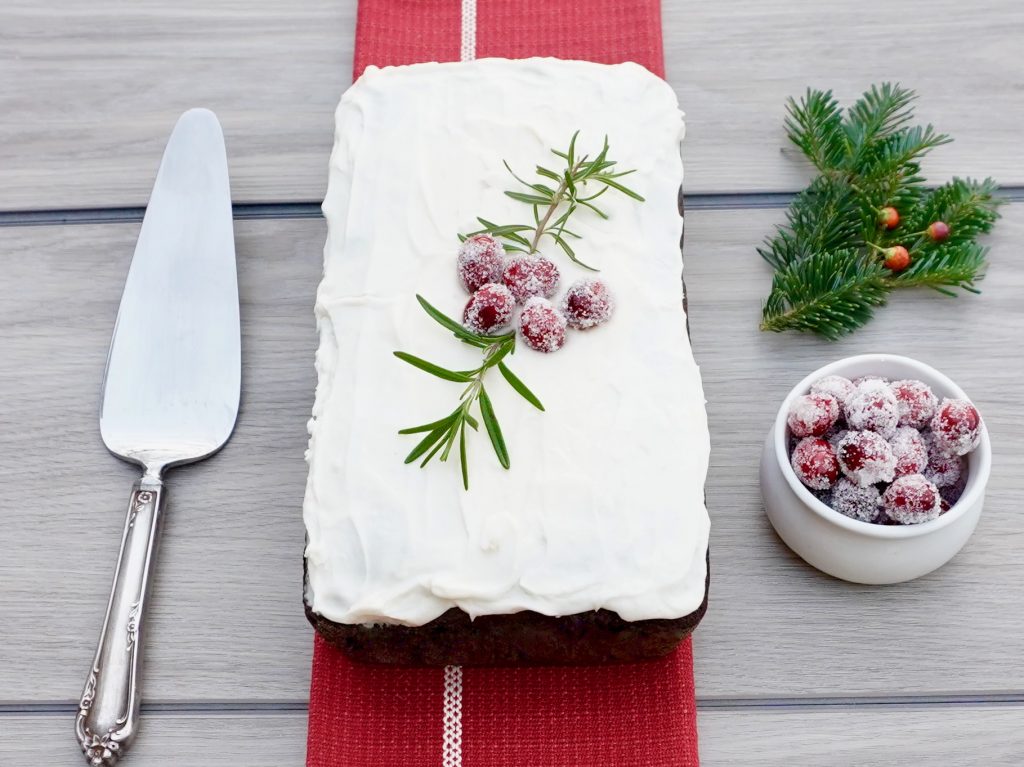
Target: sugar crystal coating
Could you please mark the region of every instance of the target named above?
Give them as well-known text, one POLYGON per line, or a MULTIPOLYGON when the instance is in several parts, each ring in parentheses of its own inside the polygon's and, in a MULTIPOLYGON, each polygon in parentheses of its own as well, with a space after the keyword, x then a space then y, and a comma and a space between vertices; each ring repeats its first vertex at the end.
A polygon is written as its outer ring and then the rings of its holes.
POLYGON ((523 303, 528 299, 535 296, 550 298, 556 293, 560 279, 558 267, 550 260, 542 257, 520 254, 506 259, 501 280, 511 291, 517 302, 523 303))
POLYGON ((467 238, 460 246, 457 259, 457 269, 461 284, 469 293, 474 293, 486 284, 501 282, 505 253, 503 245, 497 239, 485 234, 479 234, 467 238))
POLYGON ((941 511, 941 497, 937 488, 921 474, 912 474, 898 478, 887 488, 882 497, 886 513, 894 520, 905 525, 922 523, 937 518, 941 511))
POLYGON ((804 485, 813 490, 826 490, 831 487, 838 477, 839 469, 835 452, 830 444, 821 438, 813 437, 805 437, 796 446, 791 457, 791 465, 796 475, 804 485))
POLYGON ((880 379, 867 379, 856 386, 854 391, 846 401, 844 410, 848 426, 854 430, 867 430, 876 432, 886 438, 894 435, 899 419, 899 412, 895 395, 880 379))
POLYGON ((960 456, 946 453, 935 447, 933 436, 926 469, 922 473, 934 484, 939 488, 950 487, 959 482, 966 474, 966 460, 960 456))
POLYGON ((548 353, 556 351, 562 347, 565 342, 567 322, 564 316, 548 300, 538 297, 534 297, 527 300, 520 317, 519 328, 525 343, 531 348, 537 351, 548 353))
POLYGON ((598 279, 581 279, 571 285, 563 298, 560 306, 567 319, 569 326, 575 329, 584 330, 605 322, 609 320, 614 310, 614 298, 606 284, 598 279))
POLYGON ((890 388, 896 398, 899 415, 899 425, 913 427, 917 429, 923 428, 930 421, 938 404, 938 399, 927 384, 917 380, 908 379, 891 382, 890 388))
POLYGON ((976 448, 980 440, 981 426, 981 418, 976 408, 967 400, 945 398, 940 404, 931 421, 931 428, 936 446, 945 452, 957 455, 964 455, 976 448))
POLYGON ((858 485, 863 486, 892 481, 895 475, 896 459, 888 442, 878 434, 870 431, 851 431, 839 441, 836 450, 839 465, 845 475, 858 485))
POLYGON ((895 477, 899 477, 909 474, 923 473, 928 465, 929 457, 928 450, 925 443, 917 429, 905 426, 897 427, 895 434, 889 441, 896 459, 895 477))
POLYGON ((954 506, 960 499, 966 486, 966 473, 960 479, 951 485, 939 488, 940 495, 949 507, 954 506))
POLYGON ((851 380, 855 388, 867 383, 872 383, 873 385, 884 384, 888 384, 888 379, 881 376, 873 375, 868 374, 851 380))
POLYGON ((876 521, 881 511, 882 504, 880 491, 873 485, 861 486, 854 483, 844 477, 840 477, 832 488, 831 507, 846 516, 866 522, 872 522, 876 521))
POLYGON ((797 396, 791 404, 787 418, 787 423, 792 433, 797 437, 816 436, 824 436, 836 422, 840 413, 840 405, 838 399, 828 394, 818 393, 797 396))
POLYGON ((831 395, 837 399, 839 403, 843 403, 854 392, 854 384, 848 379, 838 375, 829 375, 823 377, 812 383, 810 389, 811 393, 818 393, 831 395))
POLYGON ((512 294, 505 286, 491 283, 483 286, 473 294, 467 303, 463 313, 463 325, 472 332, 486 335, 501 330, 511 322, 515 304, 512 294))

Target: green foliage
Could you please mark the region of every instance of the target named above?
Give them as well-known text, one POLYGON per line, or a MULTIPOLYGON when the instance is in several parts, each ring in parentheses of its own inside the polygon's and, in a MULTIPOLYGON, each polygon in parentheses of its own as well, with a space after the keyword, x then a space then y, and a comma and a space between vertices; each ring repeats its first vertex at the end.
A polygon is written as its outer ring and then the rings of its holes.
POLYGON ((464 489, 469 487, 468 461, 466 451, 466 426, 475 431, 479 429, 479 421, 471 414, 475 404, 500 464, 507 470, 510 466, 510 459, 498 420, 483 383, 487 370, 497 367, 510 386, 533 406, 543 411, 542 403, 503 362, 504 358, 515 351, 515 332, 492 336, 484 336, 470 332, 457 322, 435 308, 421 296, 417 296, 420 305, 430 317, 464 343, 482 349, 482 361, 478 368, 468 371, 454 371, 403 352, 393 352, 396 357, 421 370, 444 380, 466 384, 455 411, 436 421, 403 429, 398 433, 405 435, 424 435, 405 459, 406 465, 422 458, 421 469, 438 454, 441 461, 447 461, 457 438, 464 489))
POLYGON ((912 126, 914 92, 887 82, 871 88, 844 113, 830 91, 809 90, 800 101, 788 100, 785 126, 788 136, 820 173, 790 204, 786 222, 757 251, 776 270, 770 295, 764 303, 762 329, 774 331, 793 330, 813 332, 832 340, 865 324, 894 288, 927 286, 953 296, 953 287, 977 293, 975 283, 983 277, 987 249, 975 244, 975 238, 990 231, 998 217, 995 181, 954 180, 933 190, 926 189, 920 163, 931 150, 952 140, 931 126, 912 126), (900 244, 911 253, 911 266, 896 274, 882 266, 881 249, 900 244), (879 210, 894 206, 902 216, 899 226, 889 231, 879 224, 879 210), (927 234, 927 226, 938 220, 950 226, 950 237, 943 242, 934 242, 927 234))
POLYGON ((771 293, 764 306, 762 329, 776 331, 791 329, 815 332, 831 340, 847 332, 849 328, 863 325, 871 318, 873 308, 885 304, 888 291, 887 270, 875 259, 863 255, 854 250, 817 251, 775 272, 771 293))
POLYGON ((620 180, 635 170, 617 170, 617 161, 609 159, 609 143, 606 135, 601 151, 592 159, 587 155, 579 155, 577 151, 578 130, 573 135, 566 151, 551 150, 554 155, 564 161, 564 167, 557 170, 539 165, 535 168, 536 175, 555 184, 532 182, 521 178, 505 161, 505 166, 514 179, 528 191, 515 190, 505 191, 506 196, 532 206, 533 224, 499 225, 483 218, 477 219, 483 228, 465 235, 460 235, 460 240, 475 234, 486 233, 503 240, 506 251, 532 253, 538 252, 545 237, 549 237, 573 262, 588 270, 599 271, 580 260, 569 242, 569 238, 580 239, 578 235, 565 228, 573 213, 584 207, 604 219, 610 217, 595 201, 611 189, 641 202, 645 201, 643 197, 620 180))

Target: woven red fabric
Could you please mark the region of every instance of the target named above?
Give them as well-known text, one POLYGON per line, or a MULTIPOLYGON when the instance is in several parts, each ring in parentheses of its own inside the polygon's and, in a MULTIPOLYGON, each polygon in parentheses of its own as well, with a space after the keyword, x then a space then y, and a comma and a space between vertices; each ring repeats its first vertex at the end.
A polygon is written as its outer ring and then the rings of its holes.
MULTIPOLYGON (((461 670, 461 747, 445 746, 445 670, 358 666, 317 636, 315 641, 310 697, 307 767, 698 767, 692 651, 689 639, 667 658, 647 663, 598 667, 570 667, 461 670)), ((611 63, 634 61, 663 76, 664 71, 659 0, 477 0, 476 55, 510 57, 553 56, 611 63)), ((368 66, 459 60, 461 47, 461 0, 359 0, 354 67, 356 77, 368 66)))
MULTIPOLYGON (((551 56, 608 63, 637 62, 660 76, 664 76, 664 65, 660 0, 523 0, 476 0, 476 57, 523 58, 533 56, 551 56)), ((461 19, 461 0, 359 0, 353 75, 357 78, 368 65, 395 65, 431 61, 454 61, 460 59, 461 19)))
MULTIPOLYGON (((467 668, 463 670, 461 760, 463 767, 698 767, 698 758, 691 644, 688 639, 666 659, 643 663, 597 667, 467 668)), ((307 767, 442 767, 444 670, 362 666, 352 663, 318 636, 315 641, 310 698, 307 767)))

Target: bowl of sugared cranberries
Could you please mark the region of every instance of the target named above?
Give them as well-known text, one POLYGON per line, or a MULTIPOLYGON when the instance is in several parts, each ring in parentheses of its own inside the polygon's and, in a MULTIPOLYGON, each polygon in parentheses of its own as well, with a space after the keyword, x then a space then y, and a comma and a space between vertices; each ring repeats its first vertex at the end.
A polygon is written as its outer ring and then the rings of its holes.
POLYGON ((767 516, 783 541, 809 564, 838 578, 866 584, 898 583, 925 575, 948 562, 965 544, 978 524, 991 467, 991 447, 986 426, 976 406, 951 379, 924 363, 897 355, 871 354, 842 359, 813 372, 794 387, 784 401, 766 441, 760 465, 761 490, 767 516))

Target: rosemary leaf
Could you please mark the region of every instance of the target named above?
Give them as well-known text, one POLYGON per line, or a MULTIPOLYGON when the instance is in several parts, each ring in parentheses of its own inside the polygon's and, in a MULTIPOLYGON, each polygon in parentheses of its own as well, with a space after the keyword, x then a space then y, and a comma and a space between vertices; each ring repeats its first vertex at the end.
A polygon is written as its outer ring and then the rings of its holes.
POLYGON ((465 423, 464 421, 460 429, 460 458, 463 482, 464 489, 468 491, 469 487, 468 465, 466 449, 466 444, 465 423))
POLYGON ((509 335, 494 337, 480 335, 472 333, 459 323, 435 308, 421 296, 417 295, 417 299, 424 311, 441 325, 454 333, 457 338, 471 343, 475 345, 486 345, 492 342, 494 338, 501 338, 509 335))
POLYGON ((506 469, 510 469, 510 461, 504 439, 489 397, 482 385, 479 392, 479 402, 482 419, 500 464, 506 469))
POLYGON ((468 383, 472 381, 471 377, 463 373, 449 370, 429 362, 413 355, 399 351, 395 351, 394 356, 424 371, 444 380, 468 383))
POLYGON ((536 205, 548 205, 552 201, 548 198, 537 195, 532 195, 515 191, 505 191, 505 195, 515 200, 536 205))
POLYGON ((416 446, 409 454, 404 461, 407 464, 411 463, 416 460, 441 439, 448 429, 448 424, 434 429, 427 434, 416 446))
POLYGON ((619 183, 608 176, 595 176, 594 178, 607 186, 617 190, 636 200, 641 202, 645 201, 645 198, 631 189, 619 183))
POLYGON ((404 435, 431 431, 448 426, 458 415, 458 410, 447 417, 434 422, 418 426, 402 429, 397 433, 404 435))
POLYGON ((499 362, 498 367, 499 371, 512 388, 517 392, 528 402, 536 408, 543 412, 545 408, 538 398, 533 393, 503 362, 499 362))

